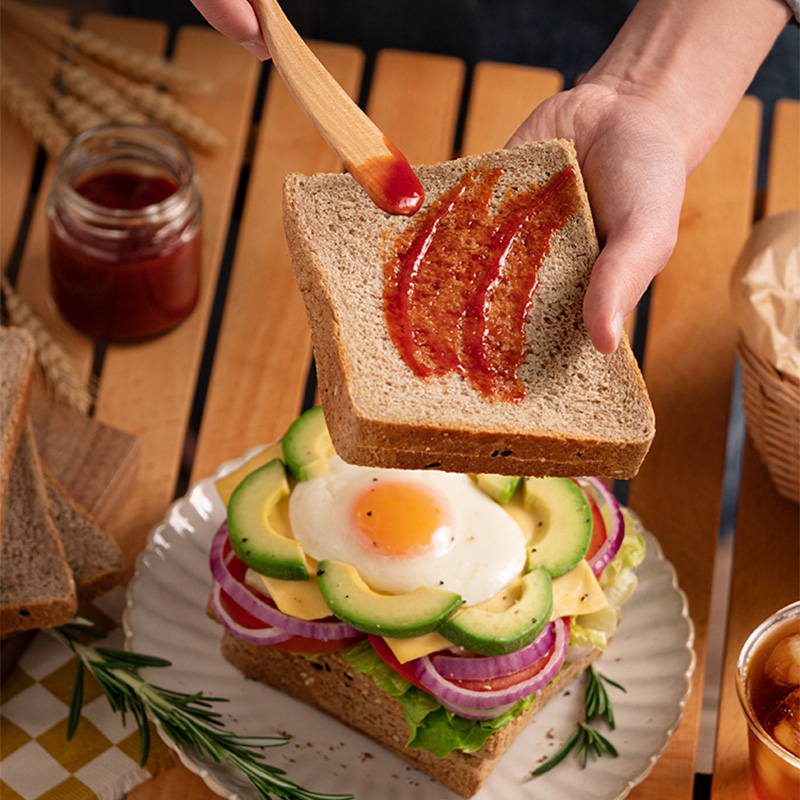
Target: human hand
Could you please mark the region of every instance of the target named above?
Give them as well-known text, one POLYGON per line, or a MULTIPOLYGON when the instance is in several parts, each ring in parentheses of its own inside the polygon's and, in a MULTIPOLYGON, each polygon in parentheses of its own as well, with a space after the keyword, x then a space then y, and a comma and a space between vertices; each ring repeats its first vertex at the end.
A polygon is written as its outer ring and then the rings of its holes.
POLYGON ((508 144, 557 137, 574 139, 602 246, 584 301, 584 320, 594 346, 603 353, 616 349, 624 319, 631 312, 652 279, 665 265, 675 245, 686 178, 710 150, 791 13, 784 0, 736 0, 734 15, 729 0, 639 0, 612 44, 575 88, 558 94, 541 104, 520 127, 508 144))
POLYGON ((555 95, 536 108, 520 127, 509 142, 510 147, 524 142, 558 137, 574 140, 602 247, 594 268, 584 302, 584 320, 593 344, 600 352, 611 353, 618 344, 624 320, 633 310, 654 276, 666 265, 675 245, 687 174, 682 149, 671 130, 670 121, 658 107, 647 99, 631 94, 619 94, 609 86, 597 83, 581 83, 571 90, 555 95))
POLYGON ((225 36, 238 43, 255 56, 261 60, 269 59, 269 52, 264 42, 254 9, 247 0, 192 0, 193 4, 213 27, 225 36))

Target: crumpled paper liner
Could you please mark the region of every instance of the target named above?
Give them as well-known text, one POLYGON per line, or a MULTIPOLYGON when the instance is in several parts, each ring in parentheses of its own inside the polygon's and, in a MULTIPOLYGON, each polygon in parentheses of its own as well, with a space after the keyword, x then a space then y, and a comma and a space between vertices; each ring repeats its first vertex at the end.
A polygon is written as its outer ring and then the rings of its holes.
POLYGON ((755 224, 734 268, 730 285, 733 314, 741 335, 750 347, 786 376, 800 380, 800 208, 772 215, 755 224))

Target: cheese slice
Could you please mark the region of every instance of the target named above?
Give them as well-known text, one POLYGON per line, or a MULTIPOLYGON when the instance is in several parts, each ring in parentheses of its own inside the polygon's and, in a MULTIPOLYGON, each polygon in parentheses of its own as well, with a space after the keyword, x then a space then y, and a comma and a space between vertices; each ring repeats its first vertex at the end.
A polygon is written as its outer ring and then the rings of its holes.
POLYGON ((419 636, 403 639, 398 638, 384 637, 384 640, 400 663, 404 663, 440 650, 452 647, 452 643, 437 632, 433 632, 419 636))
POLYGON ((231 494, 246 476, 275 458, 282 458, 282 445, 278 442, 267 447, 252 457, 237 469, 217 480, 215 486, 226 507, 227 507, 231 494))
POLYGON ((320 619, 330 616, 332 612, 325 602, 317 584, 316 575, 312 572, 309 580, 302 580, 298 581, 277 579, 265 576, 249 568, 245 575, 245 583, 261 593, 271 597, 278 609, 285 614, 305 620, 313 620, 320 619))
POLYGON ((608 605, 608 601, 585 558, 572 570, 552 581, 553 598, 552 619, 564 616, 570 617, 576 615, 594 612, 608 605))

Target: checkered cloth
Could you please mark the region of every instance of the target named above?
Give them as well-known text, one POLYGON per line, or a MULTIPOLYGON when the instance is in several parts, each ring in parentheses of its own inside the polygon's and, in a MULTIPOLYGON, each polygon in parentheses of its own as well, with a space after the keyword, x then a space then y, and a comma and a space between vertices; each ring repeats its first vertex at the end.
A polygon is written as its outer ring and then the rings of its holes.
MULTIPOLYGON (((31 642, 0 690, 0 797, 7 800, 117 800, 172 760, 171 752, 152 729, 150 757, 144 769, 139 767, 139 734, 129 714, 123 727, 119 713, 112 711, 98 684, 87 672, 84 676, 84 694, 81 718, 72 741, 66 739, 67 721, 78 660, 66 646, 48 634, 40 631, 31 642)), ((102 646, 123 649, 124 634, 118 624, 125 603, 124 590, 116 589, 79 612, 94 621, 96 630, 106 634, 102 646)))

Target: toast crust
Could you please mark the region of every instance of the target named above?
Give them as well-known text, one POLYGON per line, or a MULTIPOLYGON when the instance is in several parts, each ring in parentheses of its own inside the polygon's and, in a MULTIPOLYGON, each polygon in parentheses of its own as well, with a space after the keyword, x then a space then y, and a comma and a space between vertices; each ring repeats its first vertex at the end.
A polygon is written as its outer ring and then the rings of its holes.
MULTIPOLYGON (((462 375, 452 374, 427 380, 417 377, 403 361, 388 332, 383 309, 383 267, 393 241, 399 237, 409 220, 393 218, 374 208, 349 175, 289 175, 284 186, 284 226, 297 282, 305 300, 325 417, 337 452, 348 462, 365 465, 421 469, 436 460, 442 470, 534 475, 595 475, 625 479, 636 474, 655 434, 654 415, 642 377, 625 335, 615 353, 603 356, 593 348, 582 320, 582 301, 599 248, 582 180, 578 174, 578 209, 557 234, 539 272, 539 281, 526 328, 526 356, 518 374, 527 392, 520 402, 491 401, 480 395, 462 375)), ((454 185, 466 171, 481 166, 502 166, 503 175, 496 191, 501 195, 521 184, 543 184, 560 170, 578 165, 573 146, 565 140, 552 140, 415 169, 426 189, 426 205, 454 185)))
MULTIPOLYGON (((489 738, 482 748, 472 754, 454 750, 443 760, 424 750, 407 748, 408 729, 399 701, 380 690, 371 677, 355 670, 339 653, 318 656, 314 661, 270 647, 243 641, 225 630, 222 637, 221 652, 224 658, 246 675, 304 702, 365 735, 407 763, 423 771, 461 796, 470 798, 477 792, 498 764, 502 756, 539 710, 571 683, 602 653, 593 649, 580 660, 565 667, 551 683, 538 693, 531 707, 489 738)), ((208 615, 215 618, 209 605, 208 615)))

